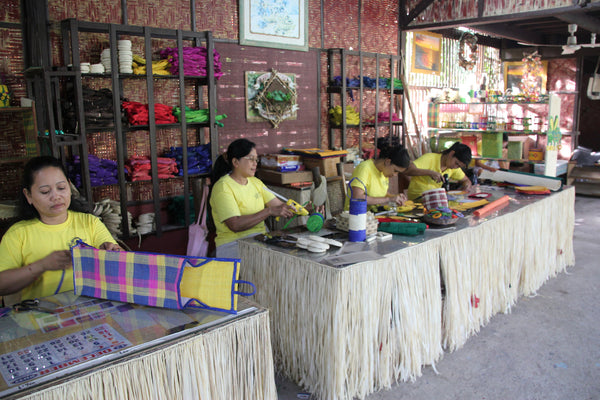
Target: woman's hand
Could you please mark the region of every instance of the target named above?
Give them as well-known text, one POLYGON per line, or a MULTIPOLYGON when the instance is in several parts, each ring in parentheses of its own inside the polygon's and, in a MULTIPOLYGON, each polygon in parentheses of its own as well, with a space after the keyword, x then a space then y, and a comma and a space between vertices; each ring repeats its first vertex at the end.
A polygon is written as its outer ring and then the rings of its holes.
POLYGON ((436 171, 431 170, 427 170, 429 171, 429 176, 436 182, 443 182, 443 179, 442 174, 436 171))
POLYGON ((323 204, 319 206, 315 206, 314 203, 313 204, 311 200, 305 207, 305 209, 310 213, 308 214, 319 213, 323 215, 324 215, 326 210, 325 209, 325 204, 323 204))
POLYGON ((396 203, 396 205, 400 206, 404 204, 407 200, 407 199, 406 195, 402 194, 395 194, 397 195, 392 195, 390 196, 390 200, 396 203))
POLYGON ((58 270, 62 270, 72 268, 72 263, 71 254, 69 250, 58 250, 51 253, 43 259, 41 260, 41 264, 43 271, 58 270))
POLYGON ((462 189, 467 191, 471 189, 472 188, 472 184, 470 180, 471 179, 466 178, 462 180, 462 189))
POLYGON ((281 203, 279 204, 269 205, 268 210, 269 208, 269 215, 277 217, 286 217, 286 218, 290 217, 294 215, 293 208, 285 203, 281 203))
POLYGON ((113 251, 123 251, 123 249, 117 244, 110 242, 104 242, 100 247, 100 249, 104 250, 113 251))

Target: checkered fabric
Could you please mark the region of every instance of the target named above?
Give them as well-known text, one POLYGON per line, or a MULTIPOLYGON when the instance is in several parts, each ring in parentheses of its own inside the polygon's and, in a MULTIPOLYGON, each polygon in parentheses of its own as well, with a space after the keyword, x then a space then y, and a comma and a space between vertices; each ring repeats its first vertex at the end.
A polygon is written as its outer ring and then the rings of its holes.
POLYGON ((216 259, 137 252, 99 250, 80 241, 71 246, 75 294, 149 306, 177 309, 188 307, 208 309, 236 314, 237 295, 248 296, 254 294, 236 291, 238 283, 245 283, 254 288, 253 283, 237 280, 239 272, 239 259, 216 259))
POLYGON ((422 193, 423 203, 426 209, 431 210, 433 209, 446 208, 448 207, 448 202, 446 192, 445 190, 440 188, 441 189, 434 189, 426 191, 422 193))
POLYGON ((427 116, 428 126, 430 128, 438 128, 439 126, 439 104, 431 103, 429 103, 428 106, 427 116))

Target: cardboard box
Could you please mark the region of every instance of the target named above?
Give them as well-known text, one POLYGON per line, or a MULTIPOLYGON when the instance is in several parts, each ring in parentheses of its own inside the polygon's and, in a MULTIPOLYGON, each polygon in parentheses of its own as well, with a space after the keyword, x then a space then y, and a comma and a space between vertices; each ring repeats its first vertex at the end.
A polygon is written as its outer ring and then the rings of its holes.
POLYGON ((302 157, 298 155, 274 154, 269 154, 260 156, 260 168, 274 169, 278 170, 282 168, 298 166, 302 164, 302 157))
MULTIPOLYGON (((315 167, 319 167, 320 171, 320 174, 326 177, 338 176, 337 168, 337 164, 340 163, 340 157, 316 158, 304 157, 303 160, 306 170, 310 171, 315 167)), ((312 174, 310 179, 312 181, 312 174)))
POLYGON ((280 172, 273 170, 259 168, 256 172, 256 176, 264 182, 267 183, 282 185, 300 182, 312 182, 312 171, 285 172, 280 172))

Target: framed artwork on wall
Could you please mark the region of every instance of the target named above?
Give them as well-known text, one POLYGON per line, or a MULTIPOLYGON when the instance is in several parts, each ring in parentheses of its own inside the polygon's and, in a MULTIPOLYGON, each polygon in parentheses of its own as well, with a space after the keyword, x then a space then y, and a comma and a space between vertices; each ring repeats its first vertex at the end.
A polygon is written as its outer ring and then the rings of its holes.
POLYGON ((275 71, 267 72, 245 71, 246 100, 246 118, 247 122, 263 122, 267 120, 271 122, 276 129, 283 120, 296 120, 298 107, 297 103, 296 80, 296 75, 292 73, 281 73, 275 71))
POLYGON ((441 70, 441 53, 442 35, 423 31, 421 32, 415 32, 413 39, 413 52, 411 72, 416 73, 421 73, 439 75, 441 70))
MULTIPOLYGON (((521 92, 520 86, 524 70, 524 62, 520 61, 516 61, 512 62, 503 62, 505 91, 510 89, 513 94, 521 92)), ((548 61, 542 61, 543 72, 538 78, 538 84, 540 89, 539 93, 546 93, 548 61)))
POLYGON ((307 34, 308 28, 308 0, 239 0, 240 26, 240 45, 246 45, 294 50, 308 51, 308 38, 307 34))

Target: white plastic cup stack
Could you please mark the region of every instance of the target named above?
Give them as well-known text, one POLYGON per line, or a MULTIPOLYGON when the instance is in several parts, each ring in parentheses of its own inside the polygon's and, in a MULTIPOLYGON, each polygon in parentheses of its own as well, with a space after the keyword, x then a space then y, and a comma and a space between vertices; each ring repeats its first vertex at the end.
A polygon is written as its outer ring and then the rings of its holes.
POLYGON ((129 73, 129 74, 133 73, 132 63, 133 61, 132 45, 130 40, 118 40, 118 46, 119 68, 120 73, 129 73))
POLYGON ((88 62, 82 62, 81 64, 80 62, 80 67, 81 73, 90 73, 90 63, 88 62))
POLYGON ((106 73, 110 73, 112 70, 111 65, 111 61, 110 48, 106 48, 108 49, 104 49, 101 53, 101 63, 104 67, 104 69, 106 73))

